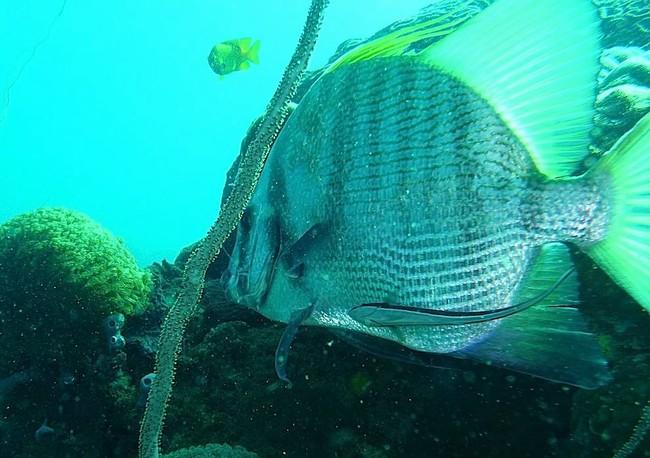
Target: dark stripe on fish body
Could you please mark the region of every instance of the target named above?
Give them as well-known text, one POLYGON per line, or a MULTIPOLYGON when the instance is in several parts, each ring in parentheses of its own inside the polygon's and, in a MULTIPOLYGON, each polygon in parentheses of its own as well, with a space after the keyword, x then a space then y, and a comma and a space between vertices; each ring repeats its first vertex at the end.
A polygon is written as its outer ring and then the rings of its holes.
MULTIPOLYGON (((382 59, 351 65, 324 76, 312 89, 295 114, 306 136, 321 143, 309 149, 319 156, 310 159, 315 175, 328 182, 328 217, 341 227, 367 228, 369 237, 381 235, 383 240, 374 240, 375 248, 359 253, 345 265, 368 295, 375 290, 397 289, 419 307, 431 301, 432 290, 445 307, 478 308, 490 291, 496 297, 492 307, 499 307, 520 277, 526 261, 525 254, 519 250, 518 261, 509 261, 513 242, 521 238, 516 207, 505 197, 498 197, 498 189, 507 187, 514 177, 527 175, 533 167, 528 155, 513 138, 500 139, 506 154, 494 153, 494 130, 502 136, 512 136, 487 104, 458 82, 426 65, 403 59, 382 59), (496 201, 512 207, 513 224, 485 221, 480 193, 487 194, 488 204, 496 201), (417 217, 423 219, 418 228, 404 228, 417 217), (424 207, 427 203, 436 207, 431 218, 424 207), (382 234, 373 233, 372 226, 380 226, 382 234), (401 246, 391 246, 390 240, 401 240, 401 246), (444 185, 434 183, 443 176, 444 185)), ((346 239, 361 234, 340 234, 343 239, 340 247, 345 252, 346 239)))
MULTIPOLYGON (((487 101, 455 78, 414 58, 377 58, 346 65, 324 75, 311 88, 285 126, 272 151, 265 173, 284 177, 287 193, 277 213, 293 239, 299 238, 313 223, 328 226, 327 240, 305 255, 305 272, 299 283, 324 306, 314 312, 321 324, 343 323, 352 305, 389 302, 406 306, 460 312, 499 309, 513 303, 515 292, 535 256, 537 246, 563 234, 561 230, 576 231, 563 221, 575 217, 575 208, 545 216, 546 207, 533 204, 546 190, 546 180, 537 172, 528 152, 487 101)), ((412 347, 433 351, 453 351, 490 329, 493 323, 479 323, 435 330, 399 330, 412 347)), ((581 196, 589 199, 588 190, 581 196)))

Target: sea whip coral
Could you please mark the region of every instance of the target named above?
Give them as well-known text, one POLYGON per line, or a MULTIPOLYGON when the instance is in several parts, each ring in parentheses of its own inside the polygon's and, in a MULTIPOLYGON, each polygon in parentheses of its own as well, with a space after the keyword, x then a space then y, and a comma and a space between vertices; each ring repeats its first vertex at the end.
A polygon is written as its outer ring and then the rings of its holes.
POLYGON ((305 72, 309 58, 315 44, 328 0, 312 0, 303 30, 294 53, 255 133, 254 138, 243 155, 233 189, 223 206, 215 222, 190 256, 185 266, 180 291, 163 324, 155 364, 156 378, 152 384, 140 431, 139 458, 155 458, 159 456, 159 445, 167 404, 171 395, 176 363, 186 326, 197 305, 203 290, 205 273, 209 265, 219 253, 224 242, 235 228, 250 200, 260 176, 268 154, 289 113, 289 105, 305 72))
POLYGON ((614 454, 614 458, 625 458, 633 454, 645 437, 650 429, 650 400, 643 409, 640 417, 631 435, 628 439, 614 454))

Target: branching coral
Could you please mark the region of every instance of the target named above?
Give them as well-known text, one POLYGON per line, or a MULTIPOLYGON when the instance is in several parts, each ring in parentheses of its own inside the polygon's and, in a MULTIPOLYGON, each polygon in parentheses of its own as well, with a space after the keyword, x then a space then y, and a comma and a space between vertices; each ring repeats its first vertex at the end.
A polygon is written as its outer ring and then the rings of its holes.
POLYGON ((234 186, 209 232, 190 256, 185 267, 180 292, 174 304, 170 309, 162 327, 155 367, 156 378, 152 384, 140 432, 139 457, 150 458, 159 456, 159 443, 167 404, 171 395, 176 362, 186 325, 197 305, 203 290, 205 273, 211 262, 219 253, 224 242, 235 228, 250 200, 272 146, 289 112, 289 106, 303 76, 317 37, 328 0, 312 0, 306 22, 294 53, 255 133, 254 137, 242 157, 234 186))

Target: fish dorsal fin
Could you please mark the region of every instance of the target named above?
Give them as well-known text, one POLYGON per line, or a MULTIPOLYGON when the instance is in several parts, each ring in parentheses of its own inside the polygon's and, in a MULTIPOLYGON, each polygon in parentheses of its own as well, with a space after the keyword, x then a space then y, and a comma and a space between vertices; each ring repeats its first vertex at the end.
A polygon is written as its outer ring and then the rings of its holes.
POLYGON ((403 55, 407 52, 411 45, 419 41, 448 35, 468 19, 461 12, 469 7, 471 1, 461 2, 453 9, 440 16, 397 29, 387 34, 353 48, 329 66, 326 72, 330 72, 342 66, 379 57, 387 57, 403 55))
POLYGON ((459 79, 488 101, 528 150, 539 171, 549 177, 571 175, 588 152, 589 138, 596 87, 596 76, 599 69, 600 39, 600 24, 596 9, 589 0, 498 0, 494 4, 468 21, 461 28, 439 42, 432 45, 421 53, 422 60, 459 79))

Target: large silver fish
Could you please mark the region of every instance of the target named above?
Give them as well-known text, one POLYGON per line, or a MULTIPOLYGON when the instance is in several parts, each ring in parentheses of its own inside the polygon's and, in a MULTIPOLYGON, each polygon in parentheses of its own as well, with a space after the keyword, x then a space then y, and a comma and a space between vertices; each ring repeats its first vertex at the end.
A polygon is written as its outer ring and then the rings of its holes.
POLYGON ((594 337, 588 332, 577 308, 577 284, 567 243, 585 251, 645 307, 650 308, 650 117, 646 117, 591 170, 577 176, 588 149, 600 49, 599 19, 590 0, 499 0, 442 40, 417 53, 407 51, 412 42, 438 30, 435 24, 417 25, 382 38, 342 57, 312 86, 286 124, 272 150, 258 188, 238 229, 236 246, 224 279, 229 298, 256 309, 271 319, 291 323, 277 353, 282 364, 292 336, 301 322, 387 339, 417 351, 476 359, 549 379, 594 388, 608 380, 607 366, 594 337))

